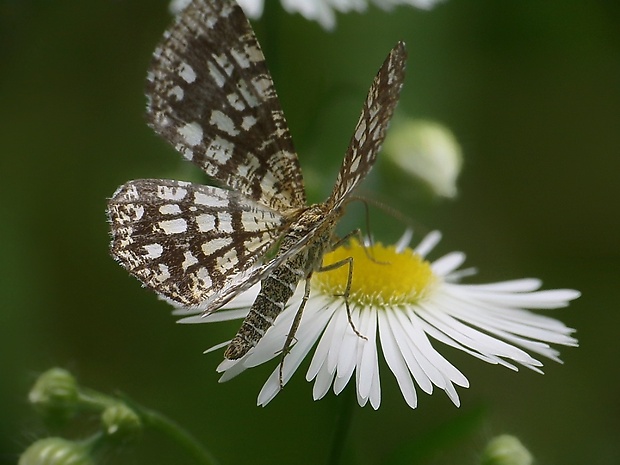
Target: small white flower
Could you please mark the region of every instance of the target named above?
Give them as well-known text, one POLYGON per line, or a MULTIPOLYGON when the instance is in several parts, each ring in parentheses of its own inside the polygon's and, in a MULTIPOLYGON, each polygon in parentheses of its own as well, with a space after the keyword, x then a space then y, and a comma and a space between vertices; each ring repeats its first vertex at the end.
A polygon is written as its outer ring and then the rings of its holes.
MULTIPOLYGON (((389 10, 395 6, 403 4, 408 5, 422 9, 429 9, 442 0, 281 0, 284 9, 290 13, 298 13, 310 20, 316 21, 323 27, 328 30, 332 30, 336 24, 336 18, 335 11, 346 13, 351 11, 362 12, 367 8, 369 2, 373 3, 382 9, 389 10)), ((238 4, 242 7, 247 16, 253 19, 258 19, 262 14, 264 6, 264 0, 237 0, 238 4)), ((168 8, 173 14, 177 14, 189 4, 191 0, 172 0, 168 8)))
POLYGON ((457 193, 456 182, 462 168, 462 155, 460 147, 452 133, 444 126, 438 123, 424 120, 407 120, 407 121, 395 124, 387 135, 384 145, 384 150, 387 158, 391 160, 406 173, 420 179, 428 185, 437 196, 448 197, 454 197, 457 193))
MULTIPOLYGON (((416 408, 418 388, 430 395, 435 387, 444 390, 455 405, 460 405, 455 386, 469 387, 468 379, 436 350, 433 343, 438 342, 457 348, 489 363, 502 365, 514 370, 520 365, 541 373, 542 363, 530 354, 537 354, 559 362, 559 353, 548 344, 576 346, 578 341, 569 335, 574 331, 556 319, 532 313, 529 309, 551 309, 563 307, 580 295, 578 291, 568 289, 540 291, 541 283, 538 279, 523 279, 480 285, 458 284, 459 279, 474 272, 470 269, 459 269, 465 258, 462 252, 452 252, 432 262, 424 259, 440 240, 439 232, 430 233, 413 249, 407 247, 412 235, 408 232, 395 246, 384 246, 378 243, 361 245, 356 240, 324 256, 324 266, 350 256, 354 261, 354 272, 348 299, 354 328, 365 338, 356 335, 348 319, 343 293, 347 284, 348 267, 341 267, 332 271, 315 273, 312 278, 312 291, 295 337, 296 341, 285 358, 282 367, 282 380, 285 385, 314 346, 314 352, 306 377, 307 381, 314 381, 313 396, 315 400, 322 398, 331 389, 338 395, 354 376, 358 401, 362 407, 368 402, 377 410, 381 401, 379 345, 408 405, 416 408)), ((277 365, 258 395, 258 405, 267 405, 281 389, 279 380, 281 351, 303 293, 303 282, 284 310, 256 346, 244 357, 236 361, 224 360, 217 369, 223 373, 220 381, 226 381, 247 369, 277 358, 277 365)), ((180 321, 186 323, 209 322, 243 318, 258 291, 256 286, 228 304, 227 309, 203 318, 195 314, 180 321)))

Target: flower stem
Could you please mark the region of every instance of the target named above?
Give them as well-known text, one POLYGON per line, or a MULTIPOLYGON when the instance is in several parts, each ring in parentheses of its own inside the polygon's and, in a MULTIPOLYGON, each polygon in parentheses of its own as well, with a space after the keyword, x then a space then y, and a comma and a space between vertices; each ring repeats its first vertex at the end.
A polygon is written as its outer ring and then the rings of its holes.
POLYGON ((154 429, 167 436, 173 441, 186 450, 194 459, 196 463, 203 465, 219 465, 219 463, 211 453, 206 449, 187 431, 173 421, 158 412, 150 410, 133 403, 130 403, 131 407, 138 413, 146 426, 154 429))
POLYGON ((340 411, 338 415, 334 432, 330 454, 328 458, 327 465, 338 465, 341 461, 348 434, 352 423, 352 416, 355 404, 355 388, 351 386, 348 386, 343 394, 340 411))

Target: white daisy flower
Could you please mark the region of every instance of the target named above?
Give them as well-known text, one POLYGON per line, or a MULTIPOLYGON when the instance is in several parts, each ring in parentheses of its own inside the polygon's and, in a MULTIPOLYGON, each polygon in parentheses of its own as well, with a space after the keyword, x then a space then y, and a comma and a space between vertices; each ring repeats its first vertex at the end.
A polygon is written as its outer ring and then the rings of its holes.
MULTIPOLYGON (((282 383, 286 384, 309 353, 315 348, 305 379, 314 382, 313 395, 315 400, 322 398, 331 389, 338 395, 350 381, 354 373, 358 404, 363 407, 368 401, 375 410, 381 405, 379 343, 387 365, 395 377, 406 402, 412 408, 417 407, 418 389, 431 394, 434 388, 442 389, 457 407, 460 402, 455 386, 469 387, 468 379, 435 348, 436 341, 457 348, 489 363, 502 365, 514 370, 520 365, 541 373, 542 363, 530 354, 538 355, 560 362, 559 353, 550 344, 577 346, 577 340, 570 336, 574 331, 555 319, 533 313, 529 309, 551 309, 563 307, 581 294, 576 290, 565 289, 540 291, 541 281, 537 279, 523 279, 479 285, 458 283, 462 277, 473 274, 473 269, 460 269, 466 256, 460 252, 452 252, 432 262, 425 258, 440 240, 439 232, 430 233, 413 249, 407 247, 412 236, 409 230, 395 246, 385 246, 379 243, 361 245, 355 240, 324 256, 323 264, 327 265, 352 256, 354 267, 348 300, 354 329, 349 321, 343 294, 347 285, 348 267, 313 274, 311 292, 292 346, 282 365, 282 383)), ((258 404, 264 406, 280 392, 280 369, 281 351, 303 294, 304 283, 300 283, 295 295, 257 345, 244 357, 236 361, 225 360, 218 367, 223 382, 250 368, 276 358, 276 367, 259 393, 258 404)), ((227 308, 202 319, 199 314, 179 320, 184 323, 210 322, 244 318, 258 291, 256 286, 228 304, 227 308)), ((208 350, 224 347, 225 343, 208 350)))
MULTIPOLYGON (((316 21, 324 28, 328 30, 334 29, 336 22, 336 16, 335 11, 346 13, 351 11, 364 12, 370 2, 385 10, 389 10, 398 5, 404 4, 423 9, 429 9, 442 0, 320 0, 281 0, 284 9, 290 13, 298 13, 310 20, 316 21)), ((258 19, 262 14, 264 6, 264 0, 237 0, 247 16, 253 19, 258 19)), ((177 14, 189 4, 191 0, 172 0, 168 8, 173 14, 177 14)))

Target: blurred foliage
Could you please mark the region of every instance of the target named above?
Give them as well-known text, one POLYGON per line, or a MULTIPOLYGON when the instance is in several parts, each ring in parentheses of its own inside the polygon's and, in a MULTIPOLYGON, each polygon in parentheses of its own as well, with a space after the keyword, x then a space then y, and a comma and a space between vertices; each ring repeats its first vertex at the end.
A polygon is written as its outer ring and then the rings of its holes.
MULTIPOLYGON (((423 463, 476 463, 476 455, 490 437, 507 431, 519 436, 541 463, 599 464, 620 463, 620 417, 617 330, 620 217, 618 209, 620 158, 620 3, 606 0, 483 0, 476 2, 449 0, 428 13, 402 6, 390 14, 371 7, 366 14, 339 15, 337 30, 330 34, 299 16, 286 15, 274 0, 256 26, 296 144, 311 200, 319 201, 329 193, 368 87, 384 56, 398 39, 406 40, 410 52, 408 75, 398 112, 403 116, 433 119, 451 128, 462 148, 465 162, 456 201, 433 200, 409 183, 394 183, 381 159, 360 192, 401 210, 425 230, 439 228, 445 233, 439 251, 464 250, 480 272, 477 282, 532 276, 542 277, 548 287, 572 287, 584 292, 580 301, 553 314, 578 330, 581 348, 561 350, 565 365, 546 364, 545 375, 509 372, 447 349, 447 356, 470 378, 471 388, 461 391, 461 411, 442 395, 422 396, 418 410, 408 410, 387 370, 382 378, 383 404, 377 412, 355 407, 342 463, 384 463, 399 446, 455 423, 474 406, 486 405, 485 418, 467 440, 452 443, 423 463)), ((150 56, 169 20, 166 0, 0 0, 0 258, 2 381, 0 385, 0 463, 13 463, 33 438, 47 435, 25 401, 35 375, 54 365, 64 366, 103 391, 121 390, 143 403, 172 416, 210 446, 223 463, 325 462, 342 399, 332 395, 313 403, 311 388, 300 373, 267 408, 256 408, 254 399, 272 367, 259 367, 228 383, 219 385, 214 370, 222 354, 202 355, 204 349, 229 338, 236 324, 176 326, 167 306, 142 288, 108 257, 108 230, 104 213, 106 198, 128 179, 152 177, 201 180, 203 176, 150 131, 144 122, 143 85, 150 56)), ((116 463, 184 463, 166 444, 146 438, 147 445, 113 458, 116 463)), ((389 243, 400 235, 404 226, 373 208, 371 223, 376 237, 389 243)), ((352 206, 342 229, 364 225, 362 207, 352 206)))

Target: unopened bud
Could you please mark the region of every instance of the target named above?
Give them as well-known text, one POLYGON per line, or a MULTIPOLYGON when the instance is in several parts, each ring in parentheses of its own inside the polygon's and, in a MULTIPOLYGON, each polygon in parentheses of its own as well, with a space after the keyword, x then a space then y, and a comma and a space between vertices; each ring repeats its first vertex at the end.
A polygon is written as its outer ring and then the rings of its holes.
POLYGON ((444 197, 454 197, 457 193, 456 182, 462 166, 462 155, 461 150, 453 134, 443 125, 430 121, 409 119, 403 122, 395 122, 388 133, 384 145, 386 156, 390 159, 407 174, 417 177, 429 186, 436 195, 444 197))
POLYGON ((509 435, 500 435, 490 441, 483 452, 480 462, 481 465, 531 465, 534 459, 530 453, 516 437, 509 435))
POLYGON ((104 430, 108 436, 120 441, 130 441, 142 431, 142 422, 136 412, 124 404, 119 403, 110 406, 105 409, 102 414, 102 422, 104 430))
POLYGON ((19 460, 18 465, 94 465, 95 463, 90 455, 90 443, 68 441, 62 438, 52 437, 39 440, 34 443, 24 451, 19 460))
POLYGON ((67 419, 74 413, 77 408, 78 400, 78 387, 75 378, 66 370, 59 368, 52 368, 39 376, 29 394, 29 400, 38 411, 47 419, 53 421, 63 421, 67 419))

